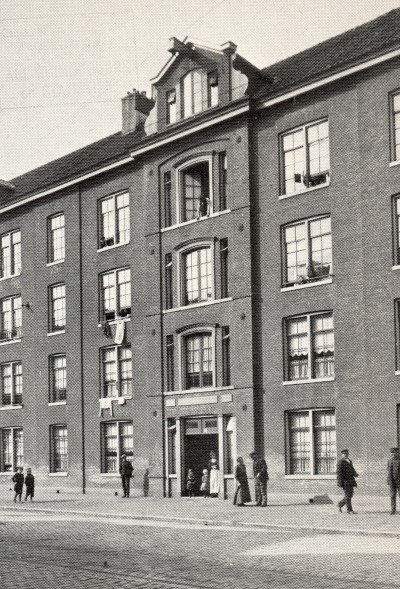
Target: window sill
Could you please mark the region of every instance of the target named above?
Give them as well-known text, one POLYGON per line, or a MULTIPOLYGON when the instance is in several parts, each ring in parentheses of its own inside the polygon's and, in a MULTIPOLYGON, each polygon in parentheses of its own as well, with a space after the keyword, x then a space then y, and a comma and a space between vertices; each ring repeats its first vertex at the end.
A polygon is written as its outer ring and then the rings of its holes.
POLYGON ((232 297, 228 297, 226 298, 213 300, 209 301, 205 301, 200 303, 196 303, 178 307, 176 307, 169 309, 163 310, 163 314, 167 314, 170 313, 194 308, 203 307, 213 305, 225 302, 232 301, 233 299, 232 297))
POLYGON ((15 343, 20 343, 22 341, 20 337, 19 339, 13 339, 5 341, 1 341, 0 343, 0 347, 1 346, 7 345, 15 343))
POLYGON ((15 471, 2 471, 4 472, 0 472, 0 476, 7 476, 12 477, 15 471))
POLYGON ((177 474, 169 474, 168 477, 170 479, 175 479, 176 481, 177 477, 178 479, 177 474))
POLYGON ((304 474, 297 474, 295 475, 286 475, 284 476, 285 480, 336 480, 337 476, 336 474, 314 475, 308 474, 310 475, 304 474))
MULTIPOLYGON (((129 322, 131 321, 131 317, 123 317, 109 321, 107 321, 108 325, 115 325, 121 320, 125 322, 129 322)), ((102 327, 102 324, 100 323, 98 323, 98 327, 102 327)), ((105 319, 104 321, 106 321, 105 319)))
POLYGON ((280 289, 282 293, 283 292, 291 291, 306 288, 313 287, 326 284, 330 284, 333 282, 333 278, 331 275, 330 277, 323 279, 310 282, 295 284, 292 286, 283 287, 280 289))
POLYGON ((56 472, 52 473, 48 473, 48 476, 51 477, 65 477, 69 476, 69 473, 67 472, 56 472))
POLYGON ((9 405, 0 407, 0 411, 3 411, 17 409, 22 409, 23 407, 23 405, 21 404, 17 405, 9 405))
POLYGON ((210 219, 216 217, 226 214, 231 212, 230 208, 225 210, 213 213, 208 216, 201 217, 200 219, 194 219, 187 221, 175 224, 168 227, 162 228, 161 233, 173 230, 177 228, 193 224, 210 219))
POLYGON ((65 259, 60 259, 62 260, 57 260, 52 262, 48 262, 46 265, 46 267, 49 267, 54 266, 59 264, 64 263, 65 259))
POLYGON ((19 273, 8 275, 0 278, 0 282, 8 279, 17 277, 21 276, 22 273, 20 271, 19 273))
POLYGON ((65 328, 64 330, 60 330, 52 332, 47 333, 47 336, 50 337, 62 334, 65 334, 65 328))
POLYGON ((396 370, 395 373, 395 375, 400 375, 400 370, 396 370))
POLYGON ((326 378, 309 379, 299 380, 287 381, 283 381, 282 384, 284 386, 290 385, 309 384, 325 382, 330 382, 335 381, 335 377, 324 377, 326 378))
POLYGON ((131 242, 129 241, 125 241, 127 242, 122 242, 114 244, 109 246, 105 246, 97 249, 97 253, 114 249, 122 246, 127 245, 131 242))
POLYGON ((297 192, 292 193, 288 194, 284 194, 279 196, 279 200, 281 200, 305 194, 323 188, 327 187, 330 185, 330 181, 313 187, 303 189, 305 190, 300 190, 297 192))
POLYGON ((118 478, 121 476, 117 473, 100 473, 101 477, 118 478))
POLYGON ((218 387, 207 387, 194 389, 180 390, 164 392, 163 395, 166 396, 180 395, 196 393, 209 393, 222 391, 229 390, 234 390, 233 384, 228 386, 218 387))
POLYGON ((50 402, 49 401, 48 406, 59 406, 66 405, 67 403, 67 401, 58 401, 54 402, 50 402))
POLYGON ((389 163, 389 167, 394 167, 400 165, 400 160, 396 160, 394 161, 393 161, 389 163))
POLYGON ((400 265, 394 265, 393 267, 392 265, 392 270, 398 270, 400 269, 400 265))

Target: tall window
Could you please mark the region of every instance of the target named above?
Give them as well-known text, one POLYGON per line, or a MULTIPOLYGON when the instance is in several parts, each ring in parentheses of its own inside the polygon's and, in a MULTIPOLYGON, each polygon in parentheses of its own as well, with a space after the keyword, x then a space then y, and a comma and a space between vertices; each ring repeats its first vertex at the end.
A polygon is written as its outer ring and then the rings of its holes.
POLYGON ((391 95, 390 99, 391 113, 392 144, 392 153, 391 157, 392 161, 396 161, 400 160, 400 91, 391 95))
POLYGON ((282 190, 283 194, 291 194, 296 192, 303 191, 308 188, 327 183, 329 179, 330 162, 329 161, 329 133, 328 120, 314 124, 307 125, 285 134, 282 137, 283 177, 283 183, 282 190))
POLYGON ((336 424, 335 411, 331 409, 317 410, 288 411, 287 417, 288 461, 288 474, 301 475, 331 475, 336 473, 336 424))
POLYGON ((48 263, 55 262, 64 260, 65 256, 65 220, 64 213, 60 213, 48 218, 48 263))
POLYGON ((168 171, 164 173, 164 197, 165 219, 165 227, 168 227, 172 225, 172 204, 171 200, 172 192, 171 173, 172 172, 168 171))
POLYGON ((4 234, 0 236, 0 244, 1 248, 0 253, 0 278, 5 278, 16 275, 21 274, 21 234, 20 230, 16 230, 4 234))
POLYGON ((18 467, 23 466, 24 462, 23 445, 23 428, 12 428, 4 428, 0 430, 0 440, 1 444, 0 453, 0 472, 15 472, 18 467))
POLYGON ((182 302, 183 306, 211 300, 213 296, 212 281, 212 274, 211 251, 210 247, 206 247, 191 251, 183 255, 184 279, 184 299, 182 302))
POLYGON ((132 352, 130 346, 113 346, 101 350, 102 376, 102 397, 124 397, 132 395, 132 352))
POLYGON ((68 440, 67 425, 54 425, 50 427, 50 472, 54 473, 61 472, 68 472, 68 440))
POLYGON ((63 330, 65 329, 66 319, 66 305, 65 284, 60 284, 49 287, 50 301, 50 323, 49 327, 51 332, 63 330))
POLYGON ((15 406, 22 405, 22 363, 18 361, 19 362, 9 362, 0 365, 1 383, 1 400, 3 406, 15 406))
POLYGON ((21 297, 18 295, 0 300, 0 341, 8 341, 20 339, 22 335, 22 316, 21 297))
POLYGON ((181 171, 181 187, 182 191, 181 198, 181 221, 187 221, 208 216, 211 212, 210 187, 210 164, 208 160, 191 165, 181 171))
POLYGON ((168 91, 166 95, 167 113, 167 124, 172 124, 176 122, 177 118, 176 94, 176 90, 174 89, 169 91, 168 91))
POLYGON ((127 317, 131 315, 131 280, 129 268, 124 268, 105 273, 101 275, 101 302, 102 308, 101 313, 105 320, 109 321, 118 318, 127 317))
POLYGON ((173 335, 167 335, 166 340, 166 356, 167 372, 167 376, 166 391, 173 391, 175 387, 174 378, 174 340, 173 335))
POLYGON ((105 422, 101 424, 102 428, 102 472, 107 473, 113 473, 118 474, 121 461, 121 456, 124 454, 131 463, 133 459, 133 427, 132 422, 117 422, 105 422))
POLYGON ((50 402, 55 402, 66 401, 67 395, 67 376, 66 357, 63 353, 58 355, 50 356, 50 402))
POLYGON ((218 75, 217 71, 214 71, 207 74, 207 106, 209 107, 218 106, 218 75))
POLYGON ((213 358, 212 333, 195 333, 185 337, 184 342, 184 363, 185 385, 186 389, 209 387, 213 385, 213 358))
POLYGON ((318 281, 331 274, 332 257, 331 221, 330 216, 325 216, 317 218, 310 219, 297 223, 293 223, 284 227, 284 262, 285 274, 283 283, 287 286, 297 283, 318 281))
POLYGON ((202 82, 202 70, 192 70, 183 77, 181 81, 181 101, 182 117, 186 118, 202 111, 203 109, 202 82))
POLYGON ((219 162, 218 160, 219 166, 219 210, 222 211, 227 209, 227 157, 225 152, 219 153, 219 162))
POLYGON ((334 344, 333 313, 329 312, 309 315, 286 319, 285 323, 286 335, 286 379, 290 381, 329 378, 334 377, 334 344))
POLYGON ((220 260, 221 282, 221 298, 225 298, 229 296, 228 263, 229 250, 228 247, 228 238, 224 238, 220 240, 220 260))
POLYGON ((173 254, 169 253, 165 255, 165 308, 170 310, 173 306, 173 299, 172 276, 172 255, 173 254))
POLYGON ((99 201, 99 219, 100 223, 99 238, 99 248, 120 244, 128 243, 130 238, 130 225, 129 202, 129 192, 111 196, 99 201))

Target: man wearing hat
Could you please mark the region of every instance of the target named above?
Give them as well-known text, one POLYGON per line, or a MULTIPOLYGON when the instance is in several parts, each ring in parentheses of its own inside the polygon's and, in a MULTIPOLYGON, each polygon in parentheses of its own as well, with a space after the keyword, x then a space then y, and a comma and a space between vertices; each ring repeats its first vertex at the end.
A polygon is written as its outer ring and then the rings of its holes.
POLYGON ((130 494, 130 480, 133 475, 133 467, 130 461, 128 461, 125 454, 121 456, 121 465, 119 470, 121 477, 122 484, 124 495, 123 493, 123 498, 129 498, 130 494))
POLYGON ((358 475, 353 466, 352 462, 349 458, 349 453, 348 449, 341 450, 341 458, 338 462, 337 467, 337 485, 345 490, 343 499, 339 501, 338 506, 340 512, 342 512, 342 508, 346 503, 347 513, 352 514, 357 513, 353 511, 351 499, 352 499, 354 491, 354 487, 358 487, 355 479, 358 475))
POLYGON ((255 488, 255 492, 256 504, 259 506, 267 506, 267 483, 269 479, 268 474, 267 464, 264 458, 258 456, 256 452, 253 451, 249 456, 253 461, 253 468, 255 488))
POLYGON ((391 513, 393 516, 396 512, 396 495, 398 492, 400 496, 400 454, 398 448, 391 448, 390 451, 391 456, 390 457, 387 464, 387 482, 390 488, 391 506, 391 513))

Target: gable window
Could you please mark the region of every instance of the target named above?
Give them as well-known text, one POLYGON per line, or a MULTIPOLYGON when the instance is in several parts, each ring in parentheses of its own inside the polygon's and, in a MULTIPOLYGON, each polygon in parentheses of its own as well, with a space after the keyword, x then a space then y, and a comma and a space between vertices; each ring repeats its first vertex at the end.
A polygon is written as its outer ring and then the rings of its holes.
POLYGON ((129 317, 131 314, 131 281, 129 268, 124 268, 105 273, 100 276, 101 294, 101 312, 102 316, 105 320, 110 321, 118 318, 129 317))
POLYGON ((49 287, 50 303, 50 318, 49 324, 50 332, 60 331, 65 329, 66 319, 66 305, 65 284, 60 284, 49 287))
POLYGON ((332 312, 305 315, 285 320, 286 346, 286 381, 297 381, 315 379, 329 379, 334 377, 334 341, 333 318, 332 312))
POLYGON ((57 402, 66 401, 67 395, 67 379, 66 356, 62 354, 50 356, 50 402, 54 403, 57 402))
POLYGON ((209 216, 211 212, 211 195, 210 186, 211 176, 210 169, 211 159, 203 161, 197 162, 181 170, 180 180, 181 188, 181 221, 184 222, 209 216))
POLYGON ((0 441, 1 445, 0 452, 0 472, 15 472, 18 467, 22 467, 24 463, 23 444, 23 429, 11 427, 12 428, 4 428, 0 430, 0 441))
POLYGON ((60 213, 48 218, 48 263, 64 261, 65 256, 65 222, 64 213, 60 213))
POLYGON ((287 429, 286 433, 288 442, 287 473, 293 475, 334 475, 336 471, 336 418, 334 409, 290 411, 286 414, 287 422, 287 429))
POLYGON ((176 122, 177 118, 177 113, 176 94, 176 90, 174 89, 169 91, 168 91, 166 95, 167 113, 167 124, 172 124, 176 122))
POLYGON ((22 315, 21 296, 17 295, 12 297, 5 298, 0 301, 0 341, 2 342, 21 339, 22 333, 22 315))
POLYGON ((0 278, 5 278, 16 275, 21 274, 21 234, 20 229, 1 235, 0 240, 1 249, 0 252, 1 259, 0 260, 0 278))
POLYGON ((181 113, 183 118, 189 117, 202 111, 203 107, 202 84, 202 70, 197 69, 189 72, 181 79, 181 113))
POLYGON ((211 247, 203 247, 183 254, 182 258, 183 266, 183 296, 182 305, 188 305, 196 303, 208 301, 213 298, 212 275, 211 247))
POLYGON ((132 396, 132 352, 130 346, 114 346, 102 349, 101 353, 102 373, 102 397, 111 397, 111 398, 132 396))
POLYGON ((184 339, 184 373, 185 389, 209 387, 213 386, 214 377, 213 372, 213 337, 211 333, 197 333, 188 335, 184 339))
POLYGON ((66 425, 52 425, 50 428, 50 473, 68 472, 68 434, 66 425))
POLYGON ((391 95, 390 100, 391 113, 392 145, 392 158, 391 156, 392 161, 400 161, 400 91, 391 95))
POLYGON ((22 405, 22 363, 18 361, 19 362, 11 362, 5 363, 0 365, 1 381, 1 400, 3 406, 18 406, 22 405))
POLYGON ((329 181, 330 162, 329 153, 329 132, 328 121, 326 120, 321 122, 310 124, 285 134, 281 138, 283 180, 282 193, 287 195, 303 191, 309 188, 328 183, 329 181))
POLYGON ((121 456, 125 455, 128 461, 133 462, 133 426, 132 422, 118 421, 113 422, 105 422, 101 424, 102 454, 102 473, 118 474, 121 461, 121 456))
POLYGON ((109 247, 109 246, 128 243, 130 238, 130 225, 129 202, 129 192, 115 195, 100 200, 99 203, 99 248, 109 247))
POLYGON ((218 75, 217 71, 214 71, 207 74, 207 103, 208 107, 213 107, 218 105, 218 75))
POLYGON ((283 229, 284 245, 284 267, 285 273, 283 282, 284 286, 288 286, 298 283, 318 281, 331 274, 332 260, 331 221, 330 216, 324 216, 286 225, 283 229))

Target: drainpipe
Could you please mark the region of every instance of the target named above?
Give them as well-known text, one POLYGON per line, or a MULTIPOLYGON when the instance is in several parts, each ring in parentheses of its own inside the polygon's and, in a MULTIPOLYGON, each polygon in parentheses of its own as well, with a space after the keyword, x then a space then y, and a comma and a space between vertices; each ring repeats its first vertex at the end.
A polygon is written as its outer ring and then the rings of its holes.
POLYGON ((82 446, 82 493, 86 494, 86 480, 85 445, 85 419, 84 396, 84 359, 83 330, 83 269, 82 250, 83 252, 82 243, 82 203, 81 184, 79 184, 78 189, 79 211, 78 209, 79 225, 79 295, 80 317, 80 364, 81 398, 81 424, 82 446))

